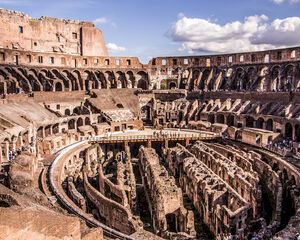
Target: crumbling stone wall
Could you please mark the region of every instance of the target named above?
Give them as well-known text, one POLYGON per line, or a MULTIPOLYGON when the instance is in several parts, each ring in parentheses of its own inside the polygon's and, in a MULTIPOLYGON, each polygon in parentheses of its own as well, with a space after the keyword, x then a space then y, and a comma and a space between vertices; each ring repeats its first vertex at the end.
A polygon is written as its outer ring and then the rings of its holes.
POLYGON ((191 239, 195 234, 194 227, 190 224, 193 220, 192 213, 186 210, 183 205, 182 193, 181 189, 176 186, 174 178, 168 174, 167 170, 159 163, 159 159, 154 149, 149 148, 145 148, 142 146, 139 151, 139 166, 141 175, 147 198, 155 232, 163 236, 167 236, 172 232, 184 232, 191 235, 191 239))
MULTIPOLYGON (((242 237, 244 236, 249 221, 253 218, 250 214, 251 204, 238 194, 234 189, 212 170, 213 168, 212 163, 211 165, 207 165, 181 145, 177 144, 177 147, 169 149, 167 155, 167 162, 171 171, 177 178, 184 192, 186 192, 190 199, 192 200, 195 207, 202 217, 204 222, 215 235, 224 234, 228 233, 242 237)), ((207 153, 208 159, 209 157, 209 153, 207 153)))
POLYGON ((23 13, 2 9, 0 9, 0 21, 1 29, 0 46, 4 48, 24 50, 27 51, 41 51, 57 53, 64 53, 91 56, 108 56, 102 33, 99 29, 95 28, 93 23, 73 20, 60 19, 48 17, 42 17, 39 19, 32 19, 23 13))

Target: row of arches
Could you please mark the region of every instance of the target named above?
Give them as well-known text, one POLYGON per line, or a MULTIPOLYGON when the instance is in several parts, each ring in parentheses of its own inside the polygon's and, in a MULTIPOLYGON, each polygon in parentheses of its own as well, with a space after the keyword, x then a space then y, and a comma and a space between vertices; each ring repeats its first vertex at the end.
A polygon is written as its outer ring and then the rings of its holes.
MULTIPOLYGON (((245 119, 245 127, 263 129, 270 131, 274 131, 274 120, 270 118, 271 119, 265 119, 261 117, 260 117, 256 119, 254 117, 248 116, 245 119)), ((239 126, 235 122, 235 116, 231 114, 230 114, 226 116, 223 114, 209 114, 208 117, 208 121, 213 124, 214 123, 226 124, 230 126, 242 127, 243 126, 239 124, 239 126)), ((281 133, 287 138, 291 139, 295 139, 296 138, 299 142, 300 138, 300 123, 293 124, 293 123, 288 122, 283 125, 282 131, 281 133)))
POLYGON ((288 64, 284 65, 268 65, 252 66, 244 68, 239 66, 234 68, 217 68, 193 69, 189 71, 189 76, 187 79, 187 75, 184 70, 181 74, 181 80, 178 88, 189 89, 190 91, 195 90, 216 91, 221 90, 244 91, 254 91, 258 90, 265 91, 286 91, 297 88, 300 88, 300 71, 299 67, 293 64, 288 64))
POLYGON ((36 91, 66 91, 87 90, 96 89, 119 88, 141 88, 144 90, 149 89, 150 86, 148 73, 144 71, 114 71, 108 70, 104 71, 96 70, 86 70, 82 71, 76 70, 40 69, 31 68, 27 69, 28 68, 2 66, 0 69, 0 94, 24 92, 25 93, 36 91))

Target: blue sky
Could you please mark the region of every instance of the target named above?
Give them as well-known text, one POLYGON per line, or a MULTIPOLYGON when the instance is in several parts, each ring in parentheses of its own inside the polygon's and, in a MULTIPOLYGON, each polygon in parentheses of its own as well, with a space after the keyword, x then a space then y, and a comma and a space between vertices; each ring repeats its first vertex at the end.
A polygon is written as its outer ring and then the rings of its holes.
POLYGON ((144 64, 152 57, 184 55, 197 55, 209 53, 235 52, 267 49, 281 47, 300 45, 300 0, 194 0, 50 0, 0 0, 0 7, 24 12, 34 18, 45 16, 93 21, 102 31, 111 56, 138 56, 144 64))

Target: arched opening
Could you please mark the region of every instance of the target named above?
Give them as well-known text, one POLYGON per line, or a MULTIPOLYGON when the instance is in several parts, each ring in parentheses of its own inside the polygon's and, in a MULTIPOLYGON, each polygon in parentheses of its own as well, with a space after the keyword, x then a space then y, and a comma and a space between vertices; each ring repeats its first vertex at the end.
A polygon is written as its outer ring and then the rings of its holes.
POLYGON ((257 118, 256 124, 256 128, 263 129, 264 119, 263 118, 259 118, 258 120, 257 118))
POLYGON ((140 72, 138 72, 138 74, 140 77, 140 78, 137 83, 137 87, 140 88, 144 89, 142 90, 147 90, 149 85, 148 82, 148 77, 147 73, 146 73, 142 71, 140 72))
POLYGON ((58 81, 55 85, 55 91, 62 91, 62 84, 59 82, 58 81))
POLYGON ((98 80, 94 79, 93 78, 92 85, 92 89, 98 89, 99 87, 99 85, 98 80))
POLYGON ((147 85, 146 81, 141 79, 141 80, 138 81, 138 83, 137 87, 143 89, 143 90, 147 90, 147 85))
POLYGON ((224 124, 225 122, 224 115, 223 114, 219 114, 218 116, 217 114, 217 123, 219 123, 224 124))
POLYGON ((245 81, 245 72, 243 68, 238 68, 231 83, 231 90, 235 90, 239 91, 243 89, 244 89, 245 81))
POLYGON ((132 71, 128 71, 127 73, 128 77, 127 76, 128 82, 128 88, 134 88, 135 86, 135 79, 134 75, 132 71))
POLYGON ((246 127, 248 127, 253 128, 254 126, 254 121, 253 117, 247 117, 246 120, 246 127))
POLYGON ((59 133, 59 124, 58 123, 54 125, 53 125, 52 129, 52 133, 55 134, 59 133))
POLYGON ((83 119, 82 118, 78 118, 77 121, 77 127, 83 126, 83 119))
POLYGON ((85 118, 85 125, 90 125, 90 120, 87 116, 87 118, 85 118))
POLYGON ((299 142, 300 140, 300 125, 298 124, 296 124, 295 127, 295 136, 294 134, 295 138, 295 141, 299 142))
POLYGON ((68 122, 68 129, 75 129, 75 121, 76 120, 72 119, 68 122))
POLYGON ((273 131, 273 121, 274 120, 271 119, 267 120, 266 125, 266 129, 270 131, 273 131))
POLYGON ((215 124, 215 116, 212 114, 208 116, 208 121, 213 124, 214 122, 215 124))
POLYGON ((70 111, 71 110, 67 109, 66 108, 65 113, 66 116, 70 116, 70 111))
POLYGON ((271 77, 271 83, 269 85, 271 91, 273 91, 279 89, 280 85, 279 87, 279 80, 280 70, 279 66, 275 66, 272 70, 271 77))
POLYGON ((286 138, 290 138, 290 140, 293 136, 293 128, 291 124, 290 123, 286 123, 285 128, 285 136, 286 138))
POLYGON ((230 126, 234 126, 234 116, 233 115, 229 115, 228 117, 227 115, 227 125, 230 126))
POLYGON ((49 125, 45 127, 45 135, 46 137, 50 135, 51 135, 51 125, 49 125))
POLYGON ((169 85, 169 89, 176 89, 176 83, 175 82, 171 82, 169 85))
POLYGON ((204 90, 206 83, 210 74, 210 71, 212 70, 207 69, 203 72, 202 77, 199 84, 199 88, 200 90, 204 90))
POLYGON ((117 75, 117 81, 121 84, 121 88, 127 88, 127 81, 124 73, 120 71, 117 72, 118 77, 117 75))
POLYGON ((43 127, 41 127, 43 126, 39 127, 37 131, 37 135, 39 138, 43 138, 43 127))
POLYGON ((76 115, 80 115, 81 111, 81 108, 79 107, 77 107, 73 109, 73 114, 76 115))

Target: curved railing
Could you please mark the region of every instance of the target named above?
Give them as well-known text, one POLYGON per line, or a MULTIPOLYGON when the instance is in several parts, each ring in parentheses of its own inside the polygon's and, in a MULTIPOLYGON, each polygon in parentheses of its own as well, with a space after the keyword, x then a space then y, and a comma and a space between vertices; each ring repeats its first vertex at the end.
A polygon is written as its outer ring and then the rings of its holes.
POLYGON ((109 237, 117 238, 129 240, 134 240, 134 238, 113 229, 101 223, 78 207, 67 195, 64 191, 61 185, 61 176, 63 163, 67 154, 73 151, 82 150, 86 149, 90 145, 85 141, 81 141, 70 146, 64 149, 58 153, 50 167, 49 175, 50 185, 55 195, 66 208, 71 212, 75 214, 84 220, 90 225, 94 227, 101 227, 105 235, 109 237))
POLYGON ((161 135, 159 131, 157 131, 157 134, 129 135, 125 135, 121 136, 113 135, 91 136, 82 136, 82 140, 87 140, 91 142, 95 142, 118 141, 137 141, 142 140, 146 141, 150 140, 154 141, 171 140, 177 140, 192 139, 190 140, 213 139, 221 136, 217 133, 201 132, 186 132, 180 131, 164 132, 161 135))

